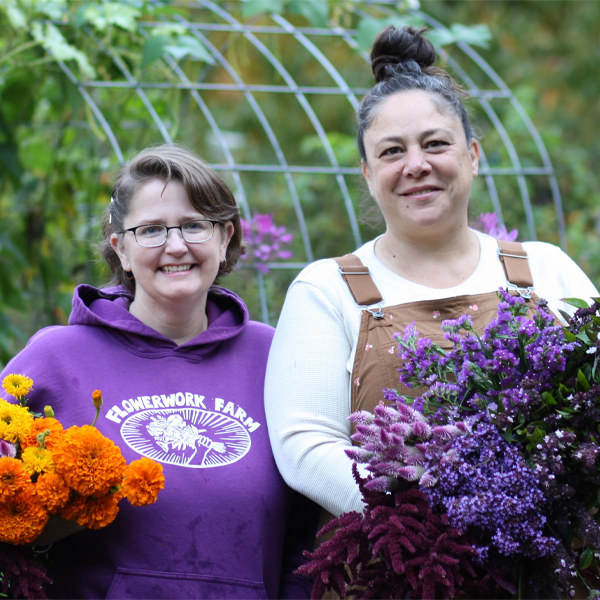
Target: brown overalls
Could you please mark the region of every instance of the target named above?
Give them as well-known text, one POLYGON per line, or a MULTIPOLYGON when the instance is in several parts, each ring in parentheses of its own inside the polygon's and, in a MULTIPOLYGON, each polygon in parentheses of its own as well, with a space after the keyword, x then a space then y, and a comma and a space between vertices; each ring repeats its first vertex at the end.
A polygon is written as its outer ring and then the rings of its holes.
MULTIPOLYGON (((406 326, 414 322, 419 335, 430 339, 444 349, 451 349, 452 343, 444 338, 440 323, 448 319, 455 319, 464 314, 470 315, 475 329, 481 335, 484 329, 497 316, 498 297, 495 292, 415 302, 380 308, 383 300, 370 275, 369 270, 355 254, 350 254, 334 259, 338 264, 341 273, 358 305, 365 307, 362 312, 357 346, 351 380, 351 412, 362 410, 372 411, 383 398, 382 390, 388 388, 396 389, 400 394, 414 395, 415 391, 400 383, 398 369, 400 365, 394 333, 403 333, 406 326)), ((539 299, 533 292, 533 282, 526 255, 521 243, 498 241, 499 248, 498 252, 505 271, 511 293, 522 296, 528 305, 528 316, 531 317, 539 299)))

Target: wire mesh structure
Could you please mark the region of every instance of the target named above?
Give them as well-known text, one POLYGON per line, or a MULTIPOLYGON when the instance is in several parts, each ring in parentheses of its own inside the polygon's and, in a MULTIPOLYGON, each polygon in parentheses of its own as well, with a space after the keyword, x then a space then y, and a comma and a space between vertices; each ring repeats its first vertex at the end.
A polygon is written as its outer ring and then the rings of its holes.
MULTIPOLYGON (((201 0, 186 4, 194 8, 193 18, 170 16, 172 24, 183 28, 206 48, 214 60, 214 65, 163 57, 165 69, 138 73, 118 54, 90 34, 111 75, 90 81, 80 80, 66 63, 58 61, 61 69, 80 92, 119 163, 152 142, 181 143, 204 157, 231 185, 246 220, 256 213, 271 213, 294 234, 294 260, 268 263, 269 277, 254 269, 247 269, 256 284, 257 317, 273 324, 279 311, 274 290, 285 290, 299 269, 316 259, 351 251, 375 233, 357 222, 357 207, 366 190, 362 187, 358 152, 354 148, 354 112, 361 97, 373 83, 366 53, 359 53, 355 29, 299 27, 280 14, 273 13, 247 24, 235 17, 219 2, 201 0), (329 214, 327 232, 320 215, 329 214)), ((525 222, 520 239, 536 239, 535 203, 531 199, 532 185, 544 186, 554 206, 557 236, 563 248, 567 244, 560 193, 548 153, 529 116, 498 74, 466 43, 458 43, 438 51, 443 63, 450 67, 473 99, 468 103, 482 136, 481 170, 473 194, 478 212, 495 212, 502 223, 508 208, 513 227, 525 222)), ((146 36, 169 21, 139 22, 140 34, 146 36)), ((435 28, 444 26, 422 11, 413 13, 435 28)), ((373 2, 385 14, 394 14, 388 2, 373 2)))

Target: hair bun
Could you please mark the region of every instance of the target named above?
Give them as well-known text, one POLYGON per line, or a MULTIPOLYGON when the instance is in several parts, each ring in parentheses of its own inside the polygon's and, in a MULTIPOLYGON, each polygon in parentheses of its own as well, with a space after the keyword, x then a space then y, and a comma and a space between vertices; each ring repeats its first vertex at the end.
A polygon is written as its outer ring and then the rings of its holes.
POLYGON ((413 61, 423 70, 433 65, 436 57, 435 50, 430 40, 422 35, 426 28, 416 29, 409 27, 398 29, 393 26, 388 26, 377 35, 373 43, 370 57, 371 57, 372 68, 377 84, 395 75, 397 67, 413 61))

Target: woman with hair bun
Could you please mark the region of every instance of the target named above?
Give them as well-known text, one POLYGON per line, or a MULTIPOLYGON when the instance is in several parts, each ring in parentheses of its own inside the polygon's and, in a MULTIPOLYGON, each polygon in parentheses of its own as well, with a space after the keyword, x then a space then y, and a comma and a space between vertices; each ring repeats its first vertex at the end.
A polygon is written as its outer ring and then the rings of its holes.
POLYGON ((560 299, 568 297, 590 298, 597 295, 597 290, 577 265, 557 247, 543 242, 505 243, 468 227, 468 206, 474 177, 478 174, 479 147, 462 101, 465 94, 447 73, 433 66, 436 51, 420 29, 387 27, 374 41, 371 57, 376 84, 363 98, 358 109, 358 142, 364 178, 385 222, 385 232, 343 258, 319 260, 302 271, 289 289, 272 346, 267 369, 265 397, 269 430, 278 467, 288 484, 335 515, 354 510, 362 512, 361 494, 351 472, 352 464, 344 451, 351 447, 349 414, 357 410, 372 410, 383 398, 382 389, 395 387, 401 394, 408 391, 399 384, 397 348, 393 335, 414 321, 418 332, 444 346, 440 322, 469 313, 480 333, 497 314, 497 289, 507 288, 527 299, 531 311, 537 299, 544 298, 556 315, 559 309, 570 310, 560 299))
POLYGON ((92 392, 100 388, 104 402, 96 427, 119 446, 128 463, 144 456, 161 462, 166 483, 155 504, 139 509, 122 502, 115 522, 98 531, 74 531, 73 524, 57 517, 34 544, 51 543, 49 576, 55 581, 45 591, 50 598, 308 598, 311 582, 292 572, 301 563, 305 540, 311 544, 311 508, 283 482, 273 459, 265 420, 263 396, 265 367, 273 331, 268 325, 250 321, 246 306, 237 295, 216 285, 217 280, 232 270, 243 249, 239 210, 232 193, 220 176, 196 155, 180 147, 164 145, 142 151, 120 169, 107 206, 100 249, 112 272, 111 287, 100 289, 84 284, 75 289, 69 325, 45 328, 6 367, 3 374, 20 373, 34 379, 28 406, 39 413, 49 403, 64 426, 89 424, 93 417, 92 392))

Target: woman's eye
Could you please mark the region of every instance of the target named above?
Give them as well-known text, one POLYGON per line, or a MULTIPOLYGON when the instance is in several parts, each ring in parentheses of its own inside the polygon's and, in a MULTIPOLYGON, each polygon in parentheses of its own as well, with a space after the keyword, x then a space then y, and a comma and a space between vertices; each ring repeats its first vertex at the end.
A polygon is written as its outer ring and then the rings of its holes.
POLYGON ((401 149, 398 147, 390 147, 392 148, 385 149, 382 154, 382 156, 386 156, 395 155, 401 152, 401 149))
POLYGON ((197 232, 204 231, 207 227, 207 222, 203 221, 193 221, 187 223, 183 226, 186 231, 191 232, 197 232))
POLYGON ((437 149, 441 149, 447 147, 449 143, 442 140, 433 140, 426 143, 426 148, 437 149))
POLYGON ((137 233, 138 235, 149 236, 159 235, 163 231, 164 227, 160 225, 149 225, 138 228, 137 233))

